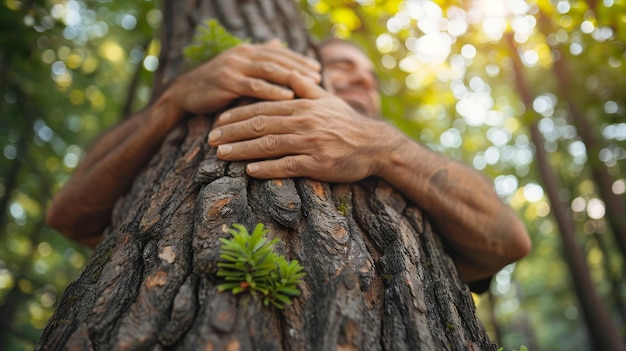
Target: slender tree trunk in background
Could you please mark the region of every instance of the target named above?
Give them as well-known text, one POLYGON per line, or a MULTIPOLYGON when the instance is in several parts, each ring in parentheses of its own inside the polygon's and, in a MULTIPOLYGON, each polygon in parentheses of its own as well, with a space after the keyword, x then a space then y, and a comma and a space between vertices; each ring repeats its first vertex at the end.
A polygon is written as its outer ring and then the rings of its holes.
MULTIPOLYGON (((6 229, 9 222, 8 215, 14 192, 18 187, 18 182, 19 174, 28 163, 31 145, 33 141, 34 132, 32 124, 34 119, 34 112, 25 117, 23 123, 23 128, 20 134, 20 138, 17 144, 17 154, 13 161, 9 171, 4 178, 5 193, 0 198, 0 236, 4 236, 9 234, 6 229)), ((25 300, 26 295, 16 283, 9 291, 0 305, 0 340, 5 340, 4 335, 16 334, 13 325, 15 315, 20 302, 25 300)), ((30 257, 21 261, 17 267, 11 267, 17 282, 22 272, 29 272, 30 264, 35 259, 30 257)), ((33 230, 32 235, 28 236, 31 242, 31 247, 36 247, 39 242, 38 232, 33 230)), ((22 101, 27 100, 27 96, 20 91, 19 87, 15 87, 22 101)), ((0 347, 1 349, 5 341, 0 341, 0 347)), ((35 228, 41 228, 43 223, 35 228)))
MULTIPOLYGON (((535 350, 539 350, 536 335, 535 337, 535 332, 529 318, 529 313, 526 311, 519 311, 518 315, 515 318, 516 323, 517 321, 518 326, 516 329, 521 331, 523 335, 524 344, 530 351, 535 350)), ((515 291, 516 292, 515 297, 518 301, 525 301, 526 296, 525 298, 522 288, 519 283, 518 284, 514 278, 513 282, 515 291)))
MULTIPOLYGON (((16 146, 17 152, 15 157, 12 161, 9 171, 4 177, 3 181, 4 189, 4 193, 0 198, 0 228, 5 228, 7 221, 7 217, 9 210, 9 206, 12 199, 13 190, 17 189, 18 183, 18 179, 20 172, 27 163, 30 149, 34 134, 33 125, 37 113, 28 107, 29 113, 25 117, 21 126, 21 130, 18 130, 19 134, 19 140, 16 146)), ((15 86, 14 88, 20 100, 32 104, 28 96, 21 91, 19 87, 15 86)), ((5 231, 1 230, 0 235, 6 235, 5 231)))
MULTIPOLYGON (((120 114, 122 119, 125 119, 131 117, 133 113, 133 106, 135 102, 137 94, 137 89, 141 80, 141 74, 143 70, 141 61, 135 65, 135 71, 129 84, 127 90, 128 94, 121 110, 120 114)), ((152 39, 151 38, 144 41, 142 45, 143 52, 147 52, 152 39)))
POLYGON ((498 321, 495 310, 496 306, 496 296, 489 290, 487 293, 487 301, 488 305, 489 321, 494 331, 493 332, 494 341, 499 345, 502 345, 502 329, 501 325, 498 321))
MULTIPOLYGON (((496 350, 476 318, 473 300, 424 216, 384 182, 373 179, 350 185, 331 185, 305 179, 255 180, 246 177, 243 163, 226 163, 218 160, 205 142, 212 123, 212 116, 190 116, 165 139, 161 149, 114 210, 112 224, 83 273, 66 290, 38 345, 39 350, 77 349, 116 350, 144 349, 228 350, 496 350), (228 236, 225 230, 235 222, 251 228, 257 222, 264 223, 273 236, 283 239, 277 248, 291 259, 298 259, 306 271, 301 296, 283 311, 263 306, 255 295, 236 296, 216 291, 219 238, 228 236)), ((182 66, 181 49, 190 39, 200 19, 216 17, 233 33, 260 41, 277 35, 298 51, 307 52, 311 46, 293 1, 171 1, 165 1, 163 40, 159 81, 172 77, 182 66)))
POLYGON ((609 250, 604 241, 605 237, 603 234, 594 233, 591 236, 596 243, 603 257, 602 262, 604 273, 606 277, 606 280, 610 282, 612 286, 611 293, 612 296, 621 319, 621 323, 626 326, 626 304, 622 295, 622 287, 625 283, 621 277, 620 272, 612 267, 609 260, 610 254, 609 250))
MULTIPOLYGON (((15 317, 23 301, 27 300, 30 296, 22 290, 19 284, 14 284, 5 296, 3 302, 0 306, 0 349, 5 350, 15 345, 9 342, 9 336, 15 336, 25 340, 32 341, 34 337, 31 335, 24 335, 15 325, 15 317)), ((29 277, 27 273, 22 273, 31 271, 31 264, 37 259, 38 253, 34 249, 29 257, 24 258, 15 266, 11 268, 15 281, 23 280, 32 281, 32 273, 29 277)), ((41 241, 41 236, 44 225, 44 219, 40 218, 33 227, 28 237, 30 241, 30 247, 36 248, 41 241)), ((44 190, 49 193, 49 187, 44 190)))
MULTIPOLYGON (((560 48, 556 48, 560 55, 560 59, 554 61, 553 69, 559 89, 565 98, 569 111, 569 115, 586 148, 592 174, 599 196, 604 202, 606 210, 606 217, 618 247, 623 257, 626 258, 626 205, 622 199, 612 191, 612 185, 615 180, 610 174, 605 164, 600 160, 599 155, 602 146, 593 125, 581 110, 572 94, 573 85, 570 78, 572 74, 565 59, 565 55, 560 48)), ((540 14, 540 28, 546 36, 552 26, 548 16, 540 14)), ((626 278, 626 270, 622 270, 622 274, 626 278)))
MULTIPOLYGON (((10 168, 6 175, 5 174, 2 180, 4 188, 4 194, 0 198, 0 228, 4 228, 6 224, 6 220, 9 209, 9 204, 12 197, 11 195, 13 191, 17 185, 17 181, 18 175, 22 167, 23 163, 20 159, 23 149, 21 145, 25 144, 20 140, 18 147, 18 156, 13 160, 10 168)), ((0 235, 5 235, 5 231, 1 231, 0 235)))
MULTIPOLYGON (((535 146, 535 156, 542 181, 550 202, 552 211, 555 217, 562 238, 563 252, 564 258, 570 269, 573 285, 581 305, 594 350, 625 350, 624 346, 619 333, 602 301, 598 297, 587 266, 583 250, 577 242, 574 222, 565 205, 559 200, 559 191, 561 187, 557 178, 549 163, 548 156, 544 146, 545 141, 535 121, 529 126, 532 142, 535 146)), ((526 82, 523 72, 523 66, 517 52, 517 47, 514 42, 513 37, 509 32, 506 36, 512 54, 513 64, 515 71, 517 89, 528 111, 532 110, 533 95, 526 82)))

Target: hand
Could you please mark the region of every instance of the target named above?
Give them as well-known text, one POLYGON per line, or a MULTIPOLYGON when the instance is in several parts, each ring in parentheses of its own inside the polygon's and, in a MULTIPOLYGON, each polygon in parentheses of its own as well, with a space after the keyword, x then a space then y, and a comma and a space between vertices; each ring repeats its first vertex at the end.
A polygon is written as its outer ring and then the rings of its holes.
POLYGON ((223 113, 216 122, 217 127, 209 134, 209 144, 218 148, 217 156, 221 159, 231 161, 253 160, 269 158, 273 159, 249 163, 246 172, 253 177, 266 179, 292 177, 307 177, 323 181, 344 183, 357 181, 380 172, 394 150, 400 146, 404 139, 403 135, 392 127, 383 122, 361 116, 342 100, 321 88, 313 81, 294 71, 290 77, 289 85, 301 99, 276 102, 261 102, 232 109, 223 113))
POLYGON ((265 44, 249 45, 240 45, 225 51, 211 60, 177 78, 168 90, 170 98, 179 112, 208 113, 214 112, 228 104, 233 100, 243 96, 267 100, 283 100, 295 98, 293 91, 283 86, 288 86, 290 72, 297 71, 319 82, 321 78, 319 71, 321 67, 318 62, 283 47, 278 40, 273 40, 265 44))

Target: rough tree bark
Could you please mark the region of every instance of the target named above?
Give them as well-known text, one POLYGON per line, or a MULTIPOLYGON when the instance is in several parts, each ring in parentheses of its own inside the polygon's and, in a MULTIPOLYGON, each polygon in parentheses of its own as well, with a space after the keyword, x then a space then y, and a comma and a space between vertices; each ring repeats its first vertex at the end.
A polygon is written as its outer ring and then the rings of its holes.
MULTIPOLYGON (((134 184, 130 192, 116 204, 111 225, 83 273, 66 290, 38 345, 38 350, 81 349, 108 350, 152 349, 219 350, 497 350, 496 345, 490 342, 475 315, 473 300, 428 222, 419 210, 381 180, 369 179, 352 185, 332 185, 305 179, 256 180, 246 177, 243 163, 226 163, 218 160, 206 142, 213 116, 190 116, 164 140, 160 150, 134 184), (216 292, 219 238, 229 236, 226 231, 234 221, 251 228, 258 222, 264 223, 273 236, 283 239, 278 249, 290 259, 298 259, 306 271, 301 296, 283 311, 263 306, 257 297, 245 294, 238 296, 216 292)), ((306 52, 312 47, 292 0, 244 1, 171 1, 166 1, 160 80, 172 77, 182 66, 181 48, 188 42, 201 18, 216 17, 233 33, 260 41, 279 36, 297 51, 306 52)))

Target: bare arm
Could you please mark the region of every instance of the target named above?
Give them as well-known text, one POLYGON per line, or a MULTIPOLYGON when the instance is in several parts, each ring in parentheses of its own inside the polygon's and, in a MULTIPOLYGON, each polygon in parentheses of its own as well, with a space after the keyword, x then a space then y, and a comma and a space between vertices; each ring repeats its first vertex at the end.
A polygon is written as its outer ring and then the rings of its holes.
POLYGON ((448 159, 404 137, 395 136, 399 145, 392 153, 380 158, 383 162, 378 175, 399 190, 426 212, 440 234, 444 236, 453 251, 456 264, 461 276, 467 281, 473 281, 488 277, 506 265, 525 256, 530 251, 530 241, 524 225, 509 207, 503 204, 493 189, 491 183, 476 171, 460 163, 448 159))
POLYGON ((168 99, 164 97, 151 106, 111 130, 99 138, 89 151, 84 161, 79 165, 70 181, 54 198, 47 214, 47 223, 70 238, 91 246, 97 243, 103 230, 109 222, 111 212, 116 200, 127 191, 135 177, 151 156, 161 141, 179 118, 179 114, 173 108, 168 99))
POLYGON ((279 103, 266 102, 227 111, 220 116, 217 128, 210 135, 210 144, 218 147, 218 157, 227 160, 252 160, 270 157, 273 159, 248 163, 248 175, 259 178, 308 177, 323 181, 349 183, 371 176, 380 177, 402 192, 425 211, 439 232, 446 237, 456 254, 454 260, 465 281, 474 281, 491 275, 505 265, 526 255, 530 248, 530 241, 523 225, 510 208, 502 203, 492 188, 491 183, 475 170, 441 156, 416 143, 391 126, 381 121, 362 117, 343 101, 297 74, 293 74, 291 84, 297 95, 306 98, 279 103))
POLYGON ((97 140, 66 186, 54 197, 46 217, 47 223, 71 239, 93 246, 97 244, 104 229, 109 223, 112 210, 116 200, 128 190, 137 175, 152 156, 169 131, 179 122, 185 113, 210 113, 222 108, 238 97, 247 96, 262 99, 281 100, 294 98, 293 91, 282 86, 288 84, 290 72, 294 70, 306 74, 315 81, 319 81, 319 63, 281 47, 277 41, 261 45, 244 45, 229 50, 197 68, 178 77, 158 99, 155 103, 112 129, 97 140))

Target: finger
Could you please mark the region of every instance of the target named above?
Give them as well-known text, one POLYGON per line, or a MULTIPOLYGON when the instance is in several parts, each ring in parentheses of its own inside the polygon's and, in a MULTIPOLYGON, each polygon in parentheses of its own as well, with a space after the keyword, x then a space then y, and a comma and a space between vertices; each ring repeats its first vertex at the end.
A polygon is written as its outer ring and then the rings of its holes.
POLYGON ((316 60, 296 52, 290 49, 286 48, 281 45, 276 45, 276 43, 270 42, 269 45, 265 45, 265 50, 261 51, 261 55, 269 55, 265 57, 272 57, 277 60, 285 61, 288 60, 296 63, 296 67, 300 67, 306 70, 310 70, 321 71, 321 64, 316 60))
POLYGON ((250 77, 261 78, 274 83, 286 86, 290 83, 289 79, 291 72, 295 69, 300 69, 300 73, 312 79, 318 83, 321 81, 321 75, 319 72, 309 69, 305 70, 301 70, 301 68, 289 67, 287 65, 267 60, 252 60, 243 64, 242 70, 243 74, 250 77))
POLYGON ((250 119, 226 125, 213 129, 209 135, 209 142, 210 146, 216 146, 223 144, 249 140, 272 134, 290 134, 296 131, 293 124, 299 122, 286 119, 282 116, 278 117, 261 115, 250 118, 250 119))
POLYGON ((253 117, 262 115, 269 116, 287 116, 293 114, 293 108, 289 102, 291 101, 284 102, 282 101, 278 102, 273 101, 269 102, 259 102, 243 106, 236 107, 226 111, 220 115, 216 123, 216 126, 221 126, 238 122, 249 119, 253 117))
POLYGON ((264 100, 289 100, 294 98, 294 94, 291 89, 270 83, 262 79, 246 77, 242 77, 241 79, 235 81, 235 84, 230 89, 236 96, 244 96, 256 98, 264 100))
POLYGON ((276 38, 274 38, 270 40, 266 43, 269 46, 279 47, 282 46, 280 39, 276 38))
POLYGON ((316 99, 324 96, 329 93, 326 91, 315 82, 302 75, 296 71, 292 71, 292 72, 289 78, 291 87, 297 96, 301 98, 312 99, 316 99))
POLYGON ((217 150, 217 154, 218 158, 228 161, 236 161, 251 160, 274 157, 279 157, 296 154, 298 146, 297 141, 298 137, 292 134, 279 135, 271 134, 262 137, 250 140, 220 145, 217 150))
POLYGON ((294 177, 315 177, 314 171, 316 162, 313 157, 306 155, 297 155, 293 156, 288 156, 277 159, 250 163, 246 166, 246 171, 248 175, 255 178, 264 179, 289 178, 294 177))

